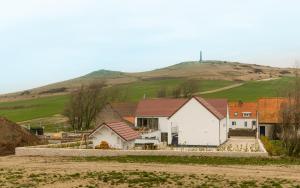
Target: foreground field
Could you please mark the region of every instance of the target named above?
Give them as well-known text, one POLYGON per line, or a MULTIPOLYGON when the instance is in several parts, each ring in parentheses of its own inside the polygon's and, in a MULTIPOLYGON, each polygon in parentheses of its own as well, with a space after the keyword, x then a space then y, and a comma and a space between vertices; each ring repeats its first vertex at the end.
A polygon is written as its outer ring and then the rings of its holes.
POLYGON ((54 158, 32 157, 20 157, 11 156, 0 158, 0 187, 300 187, 300 167, 296 165, 254 165, 254 166, 238 164, 234 165, 208 165, 174 164, 152 163, 125 163, 106 160, 80 160, 72 158, 54 158))

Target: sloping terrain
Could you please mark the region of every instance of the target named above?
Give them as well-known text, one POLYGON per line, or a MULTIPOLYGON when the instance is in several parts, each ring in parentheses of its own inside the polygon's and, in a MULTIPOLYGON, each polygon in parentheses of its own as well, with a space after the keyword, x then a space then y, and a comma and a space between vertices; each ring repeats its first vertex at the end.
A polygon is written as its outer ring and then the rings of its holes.
POLYGON ((34 135, 33 135, 29 132, 18 125, 4 118, 0 118, 0 155, 13 154, 16 147, 32 145, 40 144, 40 140, 34 135))
POLYGON ((293 70, 288 69, 257 65, 251 64, 245 64, 232 62, 216 61, 206 61, 202 62, 185 62, 164 68, 144 72, 134 73, 128 73, 115 71, 101 70, 93 72, 85 76, 62 82, 53 84, 38 88, 17 93, 0 96, 0 101, 11 101, 21 99, 26 99, 44 96, 62 95, 66 94, 82 85, 97 82, 104 82, 109 86, 107 87, 123 84, 127 84, 148 81, 154 81, 176 79, 181 79, 216 80, 239 81, 261 80, 262 79, 275 78, 290 75, 293 70))

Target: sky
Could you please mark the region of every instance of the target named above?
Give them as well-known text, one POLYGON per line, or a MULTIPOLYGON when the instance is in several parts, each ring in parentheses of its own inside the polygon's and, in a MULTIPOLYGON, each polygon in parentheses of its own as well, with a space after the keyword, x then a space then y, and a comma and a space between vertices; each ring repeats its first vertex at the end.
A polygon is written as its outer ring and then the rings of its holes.
POLYGON ((5 93, 19 91, 73 78, 101 69, 115 70, 127 72, 145 71, 163 67, 181 62, 199 59, 199 51, 203 50, 203 58, 207 60, 214 60, 235 61, 282 67, 294 67, 295 61, 300 60, 300 0, 294 0, 155 0, 0 0, 0 93, 5 93))

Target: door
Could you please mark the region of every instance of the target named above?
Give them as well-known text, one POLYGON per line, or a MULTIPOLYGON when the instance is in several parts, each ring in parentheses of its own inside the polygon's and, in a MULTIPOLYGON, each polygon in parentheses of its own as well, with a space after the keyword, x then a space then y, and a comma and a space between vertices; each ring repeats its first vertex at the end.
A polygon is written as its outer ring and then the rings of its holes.
POLYGON ((260 130, 259 128, 260 132, 260 136, 265 136, 265 126, 260 126, 260 130))
POLYGON ((170 143, 174 146, 178 146, 178 134, 173 134, 172 137, 172 143, 170 143))

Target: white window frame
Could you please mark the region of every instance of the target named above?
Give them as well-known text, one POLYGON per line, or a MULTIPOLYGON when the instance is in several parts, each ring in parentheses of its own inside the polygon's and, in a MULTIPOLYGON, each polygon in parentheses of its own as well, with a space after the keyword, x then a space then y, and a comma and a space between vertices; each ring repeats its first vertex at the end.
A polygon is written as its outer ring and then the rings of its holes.
POLYGON ((251 116, 253 114, 250 112, 244 112, 242 113, 244 118, 247 118, 251 116))

